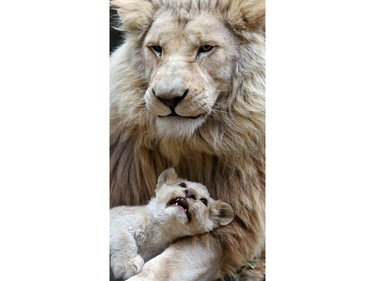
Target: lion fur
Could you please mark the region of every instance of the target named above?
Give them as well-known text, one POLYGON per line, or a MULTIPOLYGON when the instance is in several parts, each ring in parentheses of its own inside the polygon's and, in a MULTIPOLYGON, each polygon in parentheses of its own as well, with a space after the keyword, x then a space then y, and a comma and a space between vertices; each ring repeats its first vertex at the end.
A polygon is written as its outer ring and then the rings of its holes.
POLYGON ((232 205, 236 215, 234 222, 228 226, 197 238, 207 244, 214 243, 209 237, 213 236, 223 245, 222 272, 232 274, 247 261, 259 255, 264 249, 265 211, 265 69, 264 46, 265 42, 264 29, 264 1, 249 0, 245 1, 235 0, 230 1, 198 0, 170 1, 166 0, 114 0, 110 2, 120 15, 120 27, 126 34, 126 42, 111 56, 111 78, 110 179, 110 200, 111 207, 123 204, 132 205, 146 204, 153 194, 158 175, 167 168, 173 166, 179 175, 192 181, 200 182, 207 186, 212 196, 228 202, 232 205), (211 13, 218 14, 238 39, 240 53, 233 75, 232 89, 225 97, 217 102, 214 114, 209 115, 204 125, 188 138, 162 138, 158 137, 153 118, 145 109, 143 96, 147 88, 148 80, 142 75, 144 68, 141 47, 143 39, 154 18, 160 9, 171 9, 180 14, 181 21, 203 10, 211 13))

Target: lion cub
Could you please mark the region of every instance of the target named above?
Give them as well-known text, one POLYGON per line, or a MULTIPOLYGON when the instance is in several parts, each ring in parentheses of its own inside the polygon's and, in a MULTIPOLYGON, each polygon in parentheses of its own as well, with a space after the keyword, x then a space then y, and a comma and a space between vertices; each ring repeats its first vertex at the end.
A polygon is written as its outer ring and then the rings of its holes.
POLYGON ((127 279, 140 271, 144 263, 160 253, 178 238, 208 232, 217 227, 229 224, 234 218, 233 208, 228 204, 220 201, 216 201, 211 198, 206 187, 201 184, 179 179, 173 167, 161 173, 158 179, 155 198, 152 198, 146 206, 123 206, 115 207, 110 210, 110 261, 113 274, 115 278, 127 279))

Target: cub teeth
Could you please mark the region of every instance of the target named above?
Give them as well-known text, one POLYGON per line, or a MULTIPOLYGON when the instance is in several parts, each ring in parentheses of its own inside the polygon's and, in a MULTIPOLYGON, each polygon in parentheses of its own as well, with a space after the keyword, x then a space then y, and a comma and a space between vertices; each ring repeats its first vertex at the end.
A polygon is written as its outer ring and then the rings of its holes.
POLYGON ((179 205, 177 201, 175 204, 177 207, 179 205))

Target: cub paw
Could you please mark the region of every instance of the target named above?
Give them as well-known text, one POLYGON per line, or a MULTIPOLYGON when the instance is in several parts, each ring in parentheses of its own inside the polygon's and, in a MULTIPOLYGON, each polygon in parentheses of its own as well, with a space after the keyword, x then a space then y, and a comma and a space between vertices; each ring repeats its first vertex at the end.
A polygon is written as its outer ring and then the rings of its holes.
POLYGON ((143 266, 144 262, 143 258, 138 255, 134 258, 124 261, 116 261, 112 260, 112 264, 111 265, 113 274, 116 279, 123 278, 121 279, 125 280, 136 274, 140 272, 143 266))

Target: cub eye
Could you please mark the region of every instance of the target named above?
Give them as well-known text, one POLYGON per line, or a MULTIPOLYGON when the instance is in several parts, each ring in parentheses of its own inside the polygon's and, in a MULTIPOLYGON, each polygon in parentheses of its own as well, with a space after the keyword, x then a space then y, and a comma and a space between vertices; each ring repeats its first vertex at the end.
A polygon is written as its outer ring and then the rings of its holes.
POLYGON ((207 206, 207 199, 203 198, 200 199, 200 200, 203 204, 207 206))
POLYGON ((157 45, 154 45, 149 47, 153 52, 153 53, 159 57, 160 57, 162 53, 162 49, 161 47, 157 45))
POLYGON ((198 51, 199 53, 203 53, 211 51, 214 47, 215 46, 209 45, 204 45, 200 47, 198 51))
POLYGON ((179 186, 184 188, 188 187, 185 185, 187 184, 183 182, 178 184, 180 185, 179 186))

